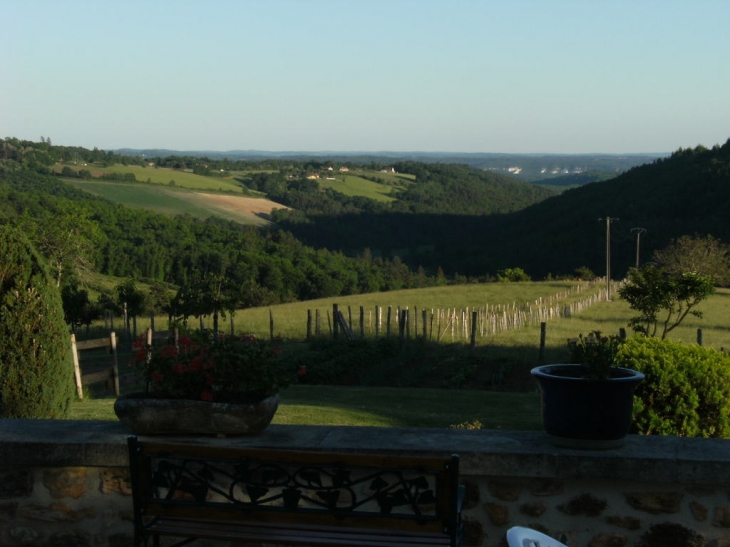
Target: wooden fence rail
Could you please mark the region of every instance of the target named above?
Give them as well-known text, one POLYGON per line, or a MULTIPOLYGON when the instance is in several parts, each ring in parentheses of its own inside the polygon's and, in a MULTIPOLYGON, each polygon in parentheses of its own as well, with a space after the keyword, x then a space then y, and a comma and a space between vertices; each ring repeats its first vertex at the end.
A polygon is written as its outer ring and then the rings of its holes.
MULTIPOLYGON (((412 313, 409 307, 377 306, 366 314, 362 305, 359 310, 359 324, 353 324, 352 306, 348 306, 347 319, 337 304, 333 304, 333 317, 340 317, 328 333, 337 338, 346 326, 349 338, 371 336, 379 337, 383 335, 389 337, 396 332, 401 341, 411 336, 421 336, 426 339, 440 341, 449 338, 452 342, 470 340, 471 345, 475 345, 477 338, 482 338, 508 331, 541 324, 554 319, 571 317, 580 313, 592 306, 607 299, 609 293, 605 287, 595 290, 595 284, 584 284, 548 297, 542 297, 534 301, 520 304, 514 302, 508 305, 485 305, 480 307, 425 309, 414 307, 412 313), (582 298, 577 297, 589 287, 595 291, 582 298)), ((312 309, 307 311, 307 338, 324 335, 317 326, 313 334, 311 326, 312 309)), ((319 318, 319 309, 314 311, 319 318)))

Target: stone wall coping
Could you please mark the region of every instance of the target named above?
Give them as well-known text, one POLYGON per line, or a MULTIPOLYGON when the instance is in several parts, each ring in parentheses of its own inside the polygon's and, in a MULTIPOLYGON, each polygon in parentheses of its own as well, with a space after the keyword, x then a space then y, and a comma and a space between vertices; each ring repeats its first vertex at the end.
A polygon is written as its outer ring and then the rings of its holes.
MULTIPOLYGON (((622 448, 602 451, 577 450, 554 447, 543 432, 520 431, 285 425, 271 425, 262 435, 254 437, 164 437, 174 441, 215 445, 322 451, 437 455, 460 454, 462 475, 572 479, 600 479, 666 483, 730 485, 730 440, 630 435, 622 448)), ((120 423, 112 421, 30 420, 0 419, 0 467, 121 467, 128 466, 126 440, 129 434, 120 423)))

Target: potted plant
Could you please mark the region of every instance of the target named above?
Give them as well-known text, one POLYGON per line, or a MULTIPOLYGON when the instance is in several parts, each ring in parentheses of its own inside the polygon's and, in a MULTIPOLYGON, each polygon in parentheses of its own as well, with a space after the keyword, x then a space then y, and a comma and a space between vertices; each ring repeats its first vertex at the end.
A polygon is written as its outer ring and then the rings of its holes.
POLYGON ((213 339, 201 332, 190 337, 182 336, 177 344, 168 344, 156 349, 139 340, 135 345, 135 353, 131 364, 139 374, 145 386, 144 391, 117 398, 114 408, 117 416, 132 432, 139 435, 178 434, 244 435, 260 433, 271 421, 278 407, 280 389, 288 384, 290 376, 280 363, 278 347, 249 335, 234 338, 224 337, 213 339))
POLYGON ((536 367, 530 371, 540 385, 544 429, 556 445, 573 448, 602 449, 620 447, 629 431, 632 416, 634 391, 644 377, 642 373, 631 369, 613 366, 614 359, 623 341, 617 336, 602 336, 600 332, 595 331, 586 336, 582 336, 568 341, 572 364, 555 364, 536 367))

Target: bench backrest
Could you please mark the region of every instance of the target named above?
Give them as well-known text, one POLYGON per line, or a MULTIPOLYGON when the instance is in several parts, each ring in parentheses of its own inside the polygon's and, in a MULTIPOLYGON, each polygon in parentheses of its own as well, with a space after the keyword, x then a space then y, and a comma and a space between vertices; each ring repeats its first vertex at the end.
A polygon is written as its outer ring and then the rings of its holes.
POLYGON ((459 463, 458 456, 439 458, 313 452, 224 447, 145 441, 130 436, 129 443, 131 472, 136 525, 141 525, 142 516, 236 520, 244 517, 250 520, 377 528, 443 533, 454 536, 459 525, 457 508, 459 463))

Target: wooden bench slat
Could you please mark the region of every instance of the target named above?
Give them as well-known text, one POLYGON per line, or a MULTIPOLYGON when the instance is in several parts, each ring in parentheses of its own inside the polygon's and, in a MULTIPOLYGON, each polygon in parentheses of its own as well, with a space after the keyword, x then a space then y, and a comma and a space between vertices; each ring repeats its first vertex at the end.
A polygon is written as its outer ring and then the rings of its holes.
POLYGON ((269 526, 247 522, 243 524, 226 521, 183 521, 175 519, 161 519, 148 526, 148 531, 209 539, 253 541, 272 543, 316 545, 321 546, 337 545, 409 547, 420 546, 449 546, 449 538, 443 534, 405 534, 396 530, 387 532, 364 528, 348 528, 344 531, 331 527, 304 526, 300 527, 281 527, 273 529, 269 526))

